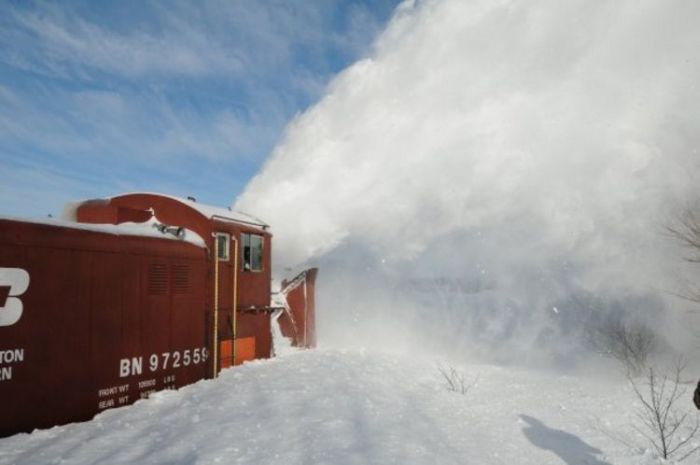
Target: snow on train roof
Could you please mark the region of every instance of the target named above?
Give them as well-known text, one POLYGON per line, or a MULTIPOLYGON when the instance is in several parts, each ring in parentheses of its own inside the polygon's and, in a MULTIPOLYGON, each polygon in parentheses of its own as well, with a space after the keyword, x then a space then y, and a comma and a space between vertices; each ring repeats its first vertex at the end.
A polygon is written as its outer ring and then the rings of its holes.
POLYGON ((128 222, 117 225, 107 224, 101 224, 81 223, 67 219, 59 219, 49 218, 43 219, 14 217, 10 216, 0 216, 0 220, 7 220, 27 223, 61 227, 108 234, 147 237, 174 240, 187 242, 199 247, 206 248, 206 244, 200 235, 193 231, 186 229, 183 237, 179 238, 172 234, 162 232, 156 227, 160 225, 154 218, 144 223, 134 223, 128 222))
POLYGON ((264 228, 269 228, 268 224, 258 218, 246 213, 232 210, 233 209, 219 207, 203 204, 193 200, 159 193, 145 192, 132 192, 118 195, 114 197, 121 197, 129 195, 152 195, 172 199, 184 204, 197 211, 209 219, 219 219, 231 221, 264 228))

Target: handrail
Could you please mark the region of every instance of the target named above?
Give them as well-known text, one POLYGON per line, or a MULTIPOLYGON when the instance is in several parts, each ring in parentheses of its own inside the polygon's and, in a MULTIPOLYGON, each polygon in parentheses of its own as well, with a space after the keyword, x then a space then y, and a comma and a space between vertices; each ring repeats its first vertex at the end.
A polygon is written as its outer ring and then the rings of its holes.
POLYGON ((239 266, 238 259, 238 240, 232 233, 231 238, 234 248, 234 258, 233 265, 234 263, 233 278, 233 299, 232 304, 233 312, 232 335, 233 339, 232 344, 232 354, 233 358, 232 362, 232 366, 235 365, 237 352, 237 320, 238 306, 237 301, 238 279, 238 270, 239 266))
POLYGON ((212 378, 216 378, 218 375, 218 352, 219 348, 218 337, 218 308, 219 278, 218 280, 219 272, 219 245, 216 236, 214 235, 215 238, 214 243, 214 257, 215 261, 214 272, 214 305, 213 303, 214 321, 213 346, 212 354, 213 366, 213 371, 212 378))

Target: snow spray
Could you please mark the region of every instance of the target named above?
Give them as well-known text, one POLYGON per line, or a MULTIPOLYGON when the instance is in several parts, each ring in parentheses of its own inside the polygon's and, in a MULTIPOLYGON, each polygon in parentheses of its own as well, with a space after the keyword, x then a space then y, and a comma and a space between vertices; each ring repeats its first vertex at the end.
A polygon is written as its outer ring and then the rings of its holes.
POLYGON ((680 316, 695 304, 673 297, 681 277, 688 277, 682 253, 664 231, 681 207, 698 196, 700 159, 700 62, 698 58, 700 3, 693 0, 535 1, 437 0, 402 3, 368 55, 338 75, 317 104, 293 120, 265 166, 236 202, 235 208, 254 212, 273 225, 277 269, 308 263, 320 265, 318 331, 321 344, 380 346, 404 351, 447 351, 511 361, 546 360, 568 362, 584 347, 586 327, 613 314, 641 320, 678 347, 691 340, 679 328, 688 326, 680 316))

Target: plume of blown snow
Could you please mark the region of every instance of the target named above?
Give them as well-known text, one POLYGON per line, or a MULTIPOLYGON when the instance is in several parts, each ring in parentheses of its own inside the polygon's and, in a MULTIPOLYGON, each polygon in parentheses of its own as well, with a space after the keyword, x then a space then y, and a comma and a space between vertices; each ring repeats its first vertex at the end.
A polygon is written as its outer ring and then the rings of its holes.
POLYGON ((397 349, 420 347, 478 352, 509 359, 543 352, 561 361, 578 352, 581 332, 605 313, 643 320, 678 345, 684 344, 680 315, 690 304, 670 296, 683 259, 664 231, 679 206, 697 195, 700 163, 700 62, 698 58, 700 3, 690 0, 558 1, 428 0, 401 4, 369 55, 339 74, 316 105, 294 119, 264 167, 237 200, 235 208, 253 212, 273 225, 276 269, 311 263, 323 266, 319 291, 319 337, 323 344, 386 344, 397 349))

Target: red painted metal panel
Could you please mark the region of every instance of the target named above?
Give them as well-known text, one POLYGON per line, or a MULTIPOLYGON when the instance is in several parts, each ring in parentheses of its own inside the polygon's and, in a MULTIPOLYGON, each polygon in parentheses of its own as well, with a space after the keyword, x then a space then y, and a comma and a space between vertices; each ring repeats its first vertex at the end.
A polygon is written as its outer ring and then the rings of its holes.
MULTIPOLYGON (((116 224, 120 222, 118 211, 127 209, 134 212, 153 212, 158 220, 166 224, 185 227, 199 234, 205 241, 209 250, 213 251, 213 233, 218 232, 228 233, 236 238, 239 249, 239 274, 239 282, 238 305, 242 307, 258 306, 263 307, 269 304, 271 288, 271 234, 257 227, 234 222, 208 218, 190 206, 176 199, 156 194, 135 193, 118 196, 108 200, 88 201, 78 207, 77 216, 80 221, 91 223, 109 223, 116 224), (240 235, 245 232, 260 235, 264 237, 263 272, 248 272, 243 270, 240 235)), ((232 275, 223 262, 220 271, 224 275, 220 278, 225 287, 220 290, 220 308, 229 307, 232 297, 232 275)), ((210 290, 213 296, 213 282, 210 290)))
POLYGON ((311 348, 316 347, 315 314, 315 285, 318 269, 312 268, 301 273, 290 282, 282 282, 282 292, 286 299, 288 308, 278 319, 280 326, 283 335, 292 339, 293 346, 311 348))
POLYGON ((0 220, 0 279, 7 279, 16 269, 30 277, 26 292, 16 296, 9 292, 9 298, 21 302, 22 310, 19 320, 8 325, 7 304, 0 310, 0 349, 4 373, 0 382, 0 396, 3 400, 3 413, 0 417, 0 436, 89 418, 102 409, 131 403, 157 389, 179 387, 205 377, 208 354, 205 315, 208 262, 205 251, 190 244, 167 240, 112 235, 55 226, 0 220), (166 295, 148 295, 148 265, 152 263, 166 264, 166 295), (177 283, 169 282, 171 270, 187 265, 189 282, 183 284, 182 267, 177 283))
MULTIPOLYGON (((108 200, 85 202, 76 213, 80 222, 118 224, 125 221, 146 221, 154 213, 159 221, 195 231, 204 239, 207 249, 174 240, 121 235, 48 224, 31 223, 0 219, 0 397, 3 401, 3 413, 0 417, 0 437, 41 427, 88 419, 101 410, 134 402, 156 390, 180 387, 213 374, 212 350, 222 342, 221 364, 232 363, 233 320, 237 318, 237 364, 249 359, 270 357, 272 345, 269 314, 241 311, 270 305, 271 235, 260 227, 208 218, 183 202, 154 194, 129 194, 108 200), (226 232, 236 239, 232 246, 240 247, 243 232, 263 236, 263 271, 256 272, 243 270, 241 249, 237 260, 219 265, 218 334, 214 337, 214 283, 213 236, 214 232, 226 232), (234 275, 237 279, 237 301, 234 307, 234 275)), ((298 292, 288 289, 297 345, 315 346, 313 291, 315 271, 307 273, 303 302, 298 292)))

